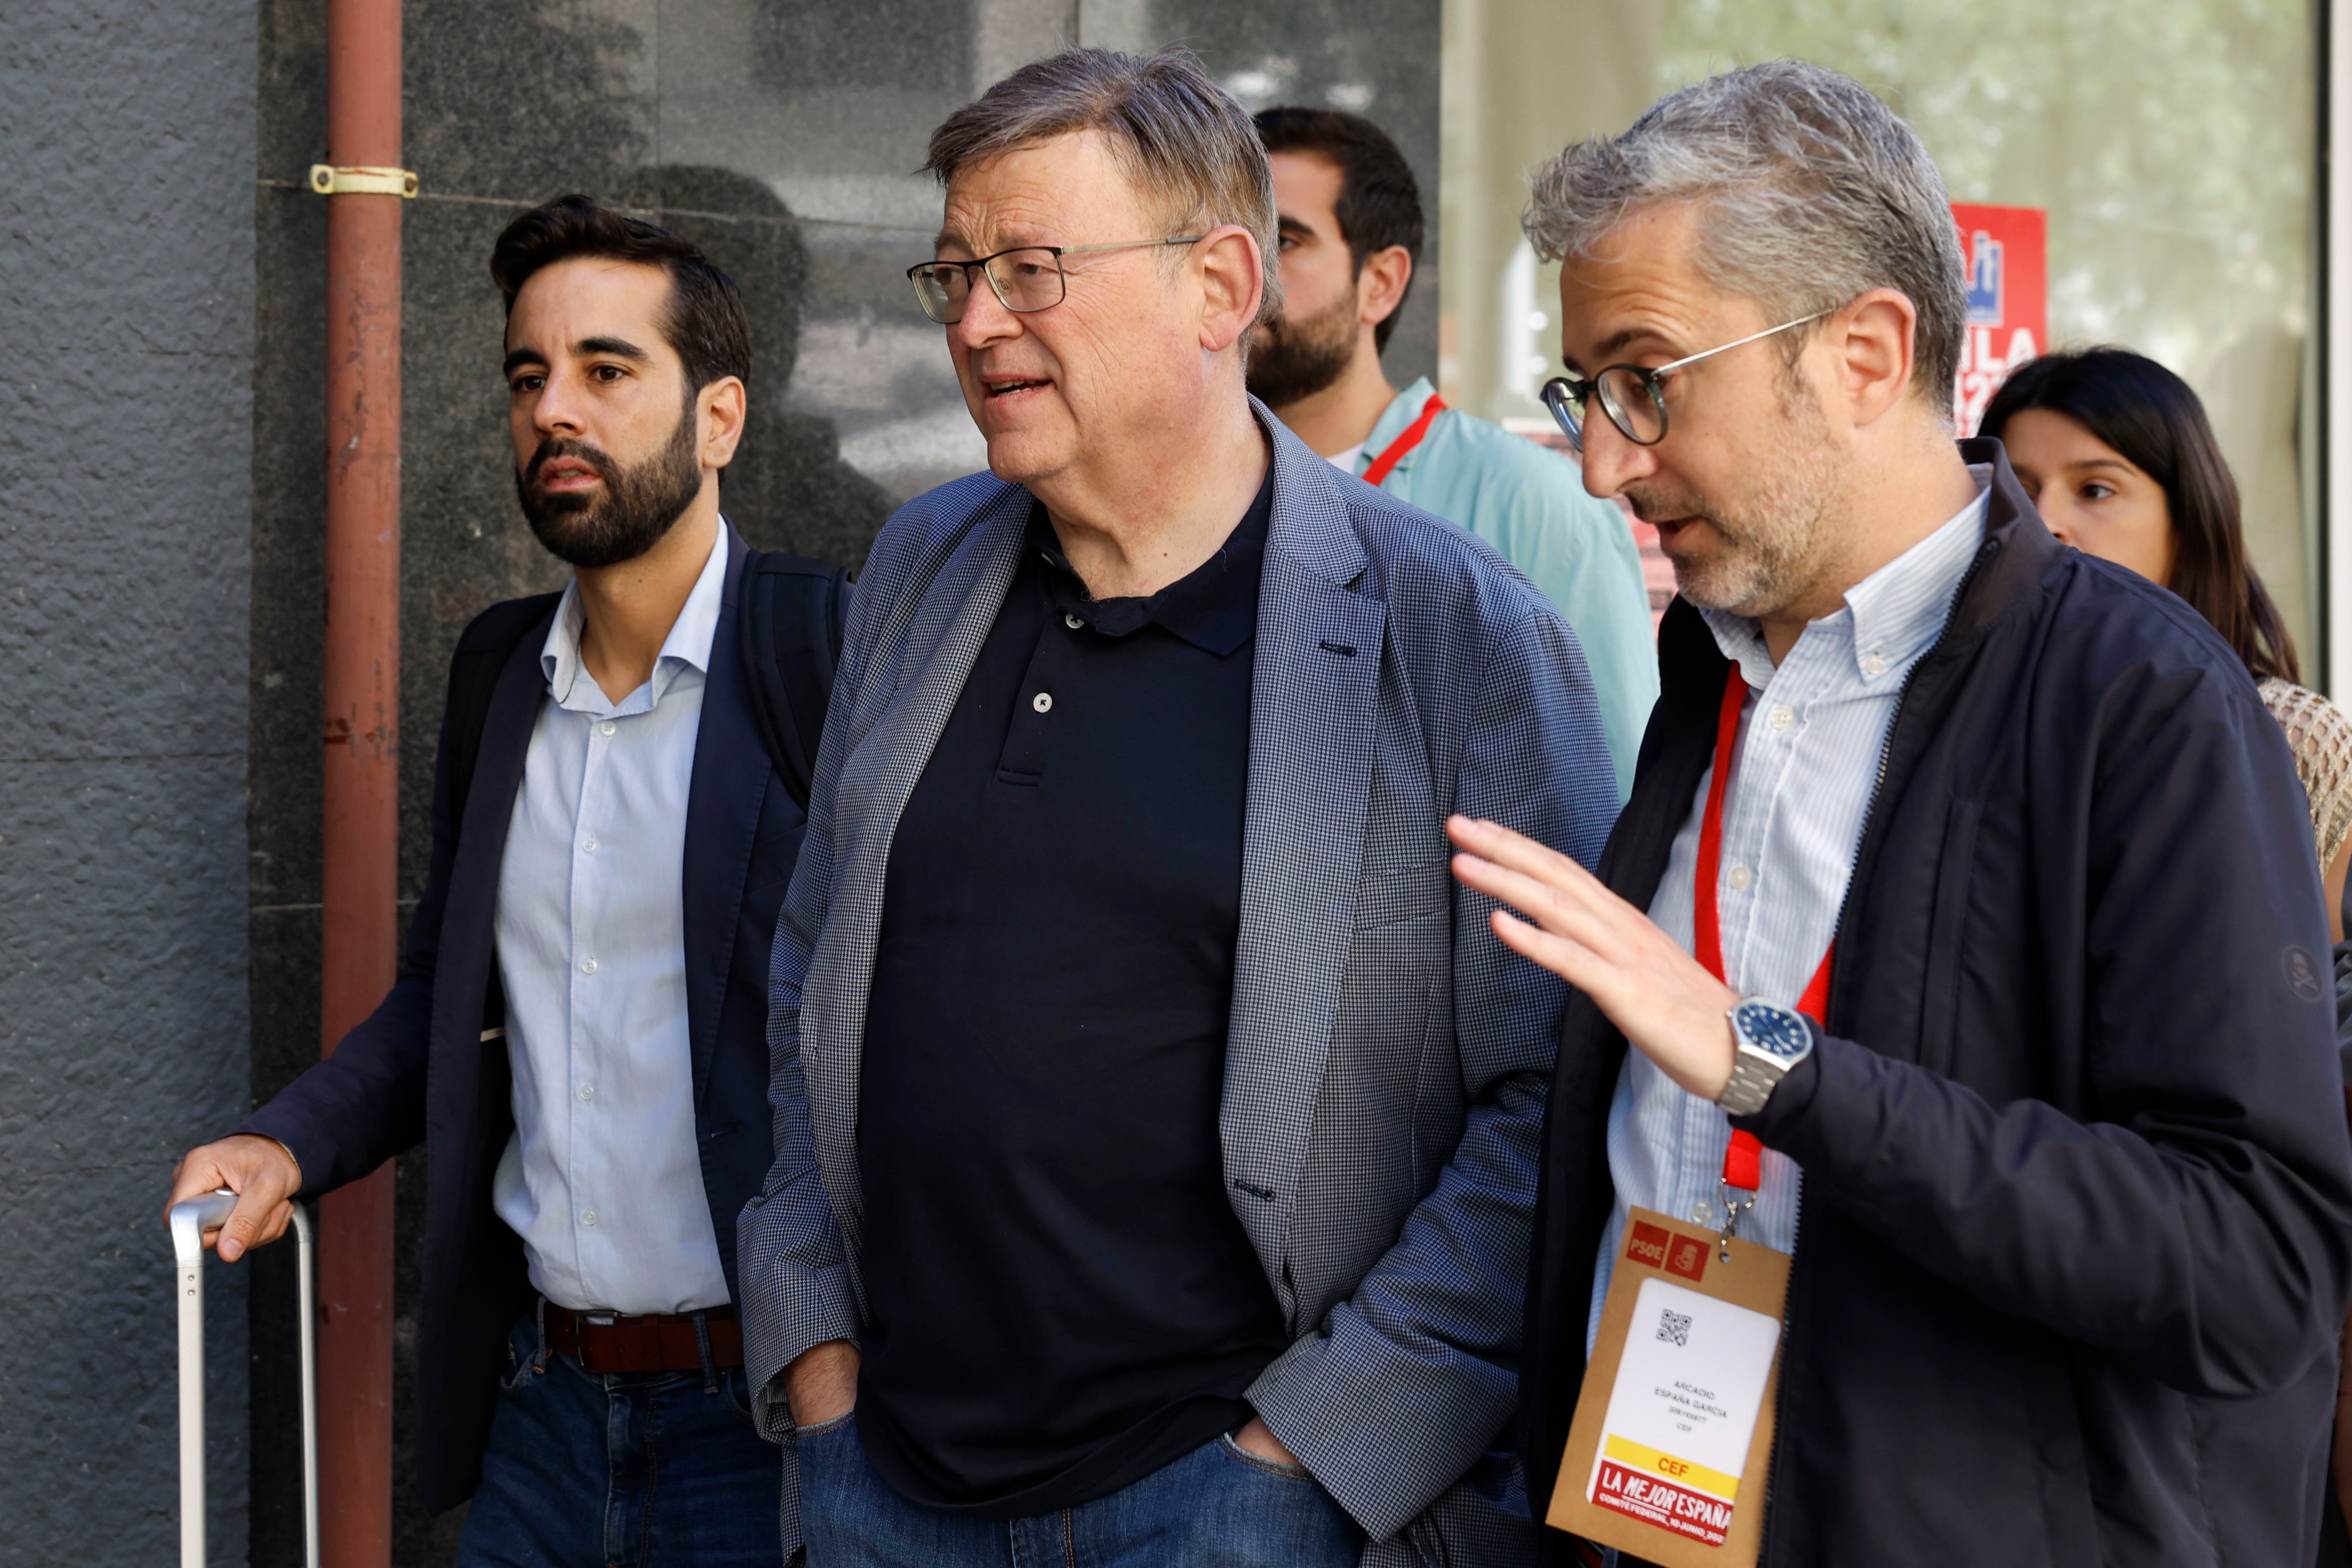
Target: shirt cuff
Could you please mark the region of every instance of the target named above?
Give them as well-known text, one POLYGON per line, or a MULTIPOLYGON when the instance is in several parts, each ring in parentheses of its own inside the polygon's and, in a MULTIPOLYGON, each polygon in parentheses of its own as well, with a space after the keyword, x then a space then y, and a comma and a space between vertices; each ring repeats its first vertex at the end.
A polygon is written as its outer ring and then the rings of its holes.
POLYGON ((300 1159, 289 1146, 280 1140, 265 1134, 255 1134, 264 1137, 279 1148, 295 1166, 297 1177, 294 1192, 299 1194, 305 1183, 300 1159))

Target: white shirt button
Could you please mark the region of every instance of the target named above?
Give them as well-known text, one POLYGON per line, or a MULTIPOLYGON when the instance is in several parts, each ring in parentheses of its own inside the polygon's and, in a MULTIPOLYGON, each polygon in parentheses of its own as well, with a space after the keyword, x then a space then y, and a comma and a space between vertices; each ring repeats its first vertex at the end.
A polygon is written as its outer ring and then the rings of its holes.
POLYGON ((584 1227, 594 1227, 597 1223, 597 1215, 593 1209, 583 1211, 581 1217, 581 1222, 584 1227))
POLYGON ((1085 624, 1083 620, 1074 613, 1066 612, 1064 618, 1066 626, 1070 629, 1075 630, 1081 629, 1085 624))
POLYGON ((1033 697, 1032 703, 1034 710, 1041 714, 1050 711, 1053 705, 1053 697, 1048 693, 1041 692, 1033 697))
POLYGON ((1745 890, 1753 880, 1753 873, 1746 866, 1734 866, 1728 876, 1729 884, 1735 891, 1745 890))
POLYGON ((1875 677, 1884 673, 1886 667, 1886 660, 1879 654, 1874 651, 1864 658, 1861 667, 1866 677, 1875 677))
POLYGON ((614 735, 616 731, 617 725, 613 721, 606 721, 599 723, 598 730, 601 734, 608 737, 614 735))
POLYGON ((1785 706, 1774 708, 1769 716, 1769 721, 1771 728, 1777 731, 1784 731, 1791 725, 1794 717, 1792 710, 1785 706))
POLYGON ((580 965, 581 973, 592 975, 597 973, 599 966, 598 963, 594 958, 591 957, 583 960, 580 965))
POLYGON ((595 1090, 593 1085, 583 1085, 578 1091, 578 1098, 583 1102, 593 1101, 595 1096, 595 1090))
POLYGON ((1711 1224, 1714 1218, 1713 1205, 1706 1202, 1701 1201, 1693 1205, 1690 1214, 1692 1223, 1704 1226, 1711 1224))
POLYGON ((589 837, 583 841, 583 848, 584 852, 592 854, 595 853, 599 847, 599 840, 593 837, 589 837))

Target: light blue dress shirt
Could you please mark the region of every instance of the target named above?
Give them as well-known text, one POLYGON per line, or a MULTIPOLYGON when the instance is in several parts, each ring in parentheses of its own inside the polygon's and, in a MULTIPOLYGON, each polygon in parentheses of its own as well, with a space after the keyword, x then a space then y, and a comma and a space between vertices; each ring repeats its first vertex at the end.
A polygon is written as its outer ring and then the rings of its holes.
POLYGON ((583 621, 576 583, 566 590, 541 654, 549 689, 531 736, 501 866, 494 932, 504 992, 516 1130, 494 1177, 494 1209, 522 1237, 532 1286, 565 1308, 635 1313, 685 1312, 729 1301, 697 1152, 684 949, 683 853, 696 741, 726 571, 728 531, 722 521, 709 557, 665 642, 649 681, 616 703, 607 698, 579 657, 583 621))
MULTIPOLYGON (((1717 905, 1727 982, 1741 995, 1796 1005, 1832 941, 1890 725, 1910 670, 1939 637, 1984 532, 1990 469, 1977 468, 1978 498, 1921 542, 1848 591, 1843 609, 1810 624, 1777 668, 1754 619, 1706 609, 1701 612, 1724 654, 1738 664, 1748 689, 1724 809, 1717 905)), ((1638 1205, 1698 1225, 1720 1226, 1719 1179, 1731 1129, 1721 1108, 1678 1087, 1640 1050, 1629 1050, 1612 1101, 1606 1139, 1615 1202, 1601 1247, 1588 1326, 1589 1349, 1631 1206, 1638 1205)), ((1707 768, 1649 909, 1650 919, 1687 950, 1693 950, 1695 871, 1701 819, 1714 771, 1707 768)), ((1766 1149, 1756 1206, 1740 1220, 1738 1235, 1792 1254, 1796 1244, 1801 1170, 1790 1159, 1766 1149)))
MULTIPOLYGON (((1654 626, 1638 549, 1623 512, 1586 492, 1580 469, 1568 458, 1451 407, 1436 416, 1420 446, 1402 458, 1380 487, 1408 503, 1463 527, 1488 543, 1552 602, 1577 635, 1589 665, 1622 803, 1629 792, 1639 747, 1659 689, 1654 626)), ((1391 402, 1346 468, 1359 477, 1417 418, 1433 391, 1426 378, 1417 380, 1391 402)))

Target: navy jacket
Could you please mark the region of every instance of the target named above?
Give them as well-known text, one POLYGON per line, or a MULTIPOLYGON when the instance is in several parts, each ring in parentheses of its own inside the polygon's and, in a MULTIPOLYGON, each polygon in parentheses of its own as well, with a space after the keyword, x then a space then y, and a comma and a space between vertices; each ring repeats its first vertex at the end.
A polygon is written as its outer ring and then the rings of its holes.
MULTIPOLYGON (((1762 1562, 1775 1568, 1982 1563, 2006 1568, 2305 1563, 2313 1559, 2352 1255, 2352 1158, 2336 1079, 2326 919, 2303 795, 2288 749, 2231 650, 2179 598, 2052 539, 1992 441, 1962 447, 1996 469, 1986 536, 1941 639, 1914 669, 1891 729, 1840 926, 1825 1030, 1748 1128, 1803 1167, 1802 1212, 1790 1294, 1762 1562)), ((1604 1130, 1626 1043, 1587 998, 1571 995, 1549 1112, 1522 1376, 1522 1436, 1538 1516, 1549 1503, 1580 1383, 1595 1250, 1612 1201, 1604 1130)), ((1709 760, 1726 662, 1696 611, 1678 601, 1661 627, 1662 696, 1601 875, 1635 906, 1648 905, 1709 760)))
MULTIPOLYGON (((545 613, 522 637, 495 686, 462 823, 455 819, 446 733, 436 772, 433 858, 398 982, 370 1018, 238 1129, 279 1139, 300 1162, 309 1197, 364 1176, 390 1157, 423 1141, 431 1157, 416 1344, 417 1472, 424 1504, 437 1512, 473 1492, 495 1405, 509 1328, 531 1300, 520 1238, 492 1211, 492 1176, 513 1128, 507 1046, 481 1040, 494 982, 493 921, 507 832, 545 686, 540 657, 556 602, 545 613)), ((772 767, 756 726, 733 627, 746 545, 730 531, 728 566, 695 752, 683 861, 684 935, 696 1121, 705 1188, 731 1296, 736 1293, 735 1220, 769 1166, 765 1019, 768 963, 776 917, 804 831, 804 817, 772 767)))

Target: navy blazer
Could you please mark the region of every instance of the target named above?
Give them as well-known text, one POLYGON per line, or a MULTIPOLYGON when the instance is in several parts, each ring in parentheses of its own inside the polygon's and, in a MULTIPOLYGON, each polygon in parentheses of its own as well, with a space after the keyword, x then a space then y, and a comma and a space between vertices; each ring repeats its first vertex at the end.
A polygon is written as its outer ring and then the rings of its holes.
MULTIPOLYGON (((506 837, 545 687, 541 658, 554 604, 520 641, 494 687, 462 825, 456 819, 446 725, 436 771, 433 858, 398 981, 373 1015, 238 1129, 281 1141, 301 1163, 308 1197, 358 1179, 421 1140, 431 1157, 416 1346, 417 1472, 424 1504, 437 1512, 469 1497, 478 1482, 511 1323, 531 1300, 520 1237, 492 1210, 492 1177, 514 1127, 505 1043, 482 1039, 492 984, 494 915, 506 837)), ((805 818, 772 767, 756 725, 734 629, 746 545, 730 528, 728 564, 695 751, 683 859, 684 939, 697 1134, 706 1194, 731 1297, 736 1293, 736 1218, 768 1169, 766 984, 775 919, 804 833, 805 818)))

